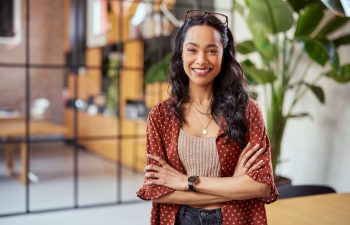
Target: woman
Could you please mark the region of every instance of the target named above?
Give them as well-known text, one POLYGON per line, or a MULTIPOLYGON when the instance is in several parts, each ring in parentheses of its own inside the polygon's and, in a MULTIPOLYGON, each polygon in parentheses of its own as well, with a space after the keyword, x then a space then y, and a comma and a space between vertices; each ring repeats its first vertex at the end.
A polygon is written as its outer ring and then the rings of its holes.
POLYGON ((272 174, 269 143, 261 112, 256 102, 249 98, 244 88, 245 82, 242 70, 235 58, 235 52, 232 34, 227 26, 227 17, 222 14, 205 12, 198 10, 189 10, 183 25, 177 33, 174 52, 171 59, 170 72, 171 98, 153 107, 148 117, 147 136, 147 165, 145 169, 145 183, 136 195, 145 200, 152 200, 151 224, 267 224, 264 203, 274 202, 278 196, 272 174))

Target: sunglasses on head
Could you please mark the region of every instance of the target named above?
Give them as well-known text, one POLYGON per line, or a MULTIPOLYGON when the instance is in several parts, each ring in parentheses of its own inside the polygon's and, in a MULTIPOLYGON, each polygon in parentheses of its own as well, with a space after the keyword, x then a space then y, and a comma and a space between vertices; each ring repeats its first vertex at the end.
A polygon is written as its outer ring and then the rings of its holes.
POLYGON ((213 16, 217 19, 215 19, 211 17, 208 18, 210 22, 217 24, 222 25, 228 26, 228 17, 225 15, 220 13, 201 11, 203 10, 188 10, 186 14, 185 21, 198 20, 202 20, 208 15, 213 16))

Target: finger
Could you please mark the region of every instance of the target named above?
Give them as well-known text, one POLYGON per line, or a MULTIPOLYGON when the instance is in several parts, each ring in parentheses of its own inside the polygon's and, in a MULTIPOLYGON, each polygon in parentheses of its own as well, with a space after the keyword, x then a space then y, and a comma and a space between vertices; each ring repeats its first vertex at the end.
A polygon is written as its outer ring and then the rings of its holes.
POLYGON ((260 160, 259 162, 250 167, 248 171, 246 172, 251 172, 259 169, 265 165, 264 160, 260 160))
POLYGON ((150 170, 157 171, 158 171, 162 168, 160 166, 153 164, 148 164, 150 165, 146 165, 145 168, 145 172, 150 170))
MULTIPOLYGON (((250 148, 251 144, 249 141, 247 144, 240 154, 238 159, 237 164, 241 164, 242 160, 243 157, 250 148)), ((244 164, 243 165, 244 167, 244 164)))
POLYGON ((145 175, 146 178, 158 178, 158 173, 154 172, 146 172, 145 175))
POLYGON ((249 141, 245 147, 242 152, 245 152, 249 150, 251 146, 251 144, 249 141))
POLYGON ((147 185, 162 185, 163 183, 158 179, 153 179, 155 180, 150 180, 145 183, 147 185))
POLYGON ((162 164, 162 166, 166 164, 166 161, 164 160, 160 157, 155 155, 149 154, 147 154, 147 157, 156 161, 160 163, 161 166, 162 164))
POLYGON ((248 142, 244 149, 242 151, 239 157, 238 161, 240 161, 245 153, 249 150, 251 144, 249 143, 251 142, 248 142))
POLYGON ((265 164, 264 160, 262 160, 260 161, 252 166, 251 166, 247 172, 247 173, 258 170, 259 169, 260 169, 265 166, 265 164))
POLYGON ((258 158, 265 150, 264 148, 261 148, 256 151, 254 153, 246 162, 245 165, 246 169, 248 166, 248 168, 253 165, 258 158))
POLYGON ((247 151, 242 157, 242 161, 243 165, 245 165, 251 156, 258 150, 259 146, 260 145, 255 145, 255 146, 247 151))

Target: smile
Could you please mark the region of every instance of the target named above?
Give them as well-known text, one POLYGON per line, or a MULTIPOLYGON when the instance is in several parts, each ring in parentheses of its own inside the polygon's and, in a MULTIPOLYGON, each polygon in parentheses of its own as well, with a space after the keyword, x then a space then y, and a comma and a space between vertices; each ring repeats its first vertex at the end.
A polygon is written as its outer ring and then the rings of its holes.
POLYGON ((208 73, 213 69, 210 68, 192 68, 192 71, 197 75, 202 75, 202 76, 207 74, 208 73))

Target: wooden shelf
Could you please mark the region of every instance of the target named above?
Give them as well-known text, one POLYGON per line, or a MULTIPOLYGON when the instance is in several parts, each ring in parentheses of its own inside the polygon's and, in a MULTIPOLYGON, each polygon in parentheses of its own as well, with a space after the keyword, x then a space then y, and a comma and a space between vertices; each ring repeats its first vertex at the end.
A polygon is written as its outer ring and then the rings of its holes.
MULTIPOLYGON (((107 44, 122 44, 123 65, 120 68, 134 68, 132 69, 121 69, 119 76, 119 113, 118 117, 100 115, 102 114, 90 115, 85 112, 79 111, 77 117, 77 136, 79 144, 85 147, 86 149, 107 159, 120 162, 138 171, 142 172, 144 167, 145 159, 146 137, 146 121, 135 121, 127 120, 125 114, 126 104, 128 100, 139 100, 144 99, 144 82, 143 78, 144 50, 144 45, 143 41, 138 39, 130 40, 128 33, 129 31, 130 17, 136 9, 138 2, 133 2, 127 10, 119 10, 120 4, 112 4, 112 11, 115 13, 108 16, 111 28, 107 34, 107 44), (120 12, 124 12, 122 16, 119 15, 120 12), (123 25, 121 30, 120 24, 123 25), (104 137, 112 137, 107 139, 104 137), (121 156, 120 160, 117 156, 121 156)), ((85 74, 76 75, 70 74, 67 79, 68 89, 73 99, 76 86, 77 88, 77 98, 81 99, 86 101, 90 96, 99 96, 102 92, 102 70, 98 69, 102 67, 102 48, 88 48, 86 51, 86 63, 87 67, 92 67, 95 69, 88 69, 85 74)), ((167 90, 168 84, 163 82, 146 86, 146 105, 150 107, 168 97, 167 90)), ((74 110, 70 108, 66 108, 64 114, 65 125, 68 129, 67 136, 73 137, 75 127, 74 118, 74 110)), ((69 52, 69 29, 65 29, 65 35, 66 41, 65 49, 69 52)), ((65 15, 69 18, 69 10, 70 0, 65 0, 65 15)), ((69 19, 64 22, 67 27, 69 23, 69 19)))

